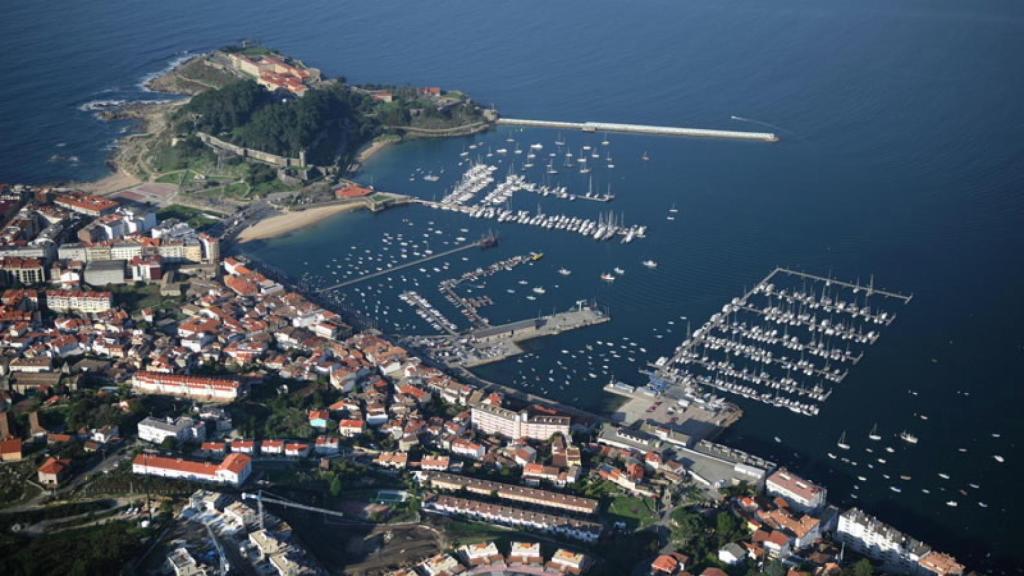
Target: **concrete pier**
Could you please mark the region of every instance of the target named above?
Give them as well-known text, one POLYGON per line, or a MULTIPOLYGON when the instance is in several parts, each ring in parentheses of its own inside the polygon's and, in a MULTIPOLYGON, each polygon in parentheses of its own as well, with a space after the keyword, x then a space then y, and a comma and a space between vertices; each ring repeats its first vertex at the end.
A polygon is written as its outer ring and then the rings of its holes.
POLYGON ((502 125, 573 130, 579 130, 587 132, 609 132, 630 133, 688 137, 733 139, 766 142, 779 142, 779 137, 773 133, 675 127, 597 122, 571 122, 505 118, 499 118, 497 124, 502 125))

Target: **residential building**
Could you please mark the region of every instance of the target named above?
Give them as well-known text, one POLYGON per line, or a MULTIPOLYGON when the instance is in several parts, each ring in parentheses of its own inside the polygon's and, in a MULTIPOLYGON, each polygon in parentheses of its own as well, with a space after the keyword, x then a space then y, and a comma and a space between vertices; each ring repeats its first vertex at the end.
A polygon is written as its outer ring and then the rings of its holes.
POLYGON ((417 472, 417 479, 430 485, 433 489, 457 492, 464 491, 489 497, 493 495, 500 499, 514 501, 539 506, 554 508, 581 514, 595 514, 599 504, 597 500, 544 490, 474 478, 455 474, 439 472, 417 472))
POLYGON ((920 561, 933 551, 928 545, 904 534, 895 528, 875 518, 856 508, 851 508, 840 515, 836 531, 836 538, 854 550, 881 562, 890 570, 912 572, 920 570, 920 561))
POLYGON ((596 522, 538 512, 444 495, 440 495, 424 503, 424 510, 431 512, 463 516, 500 525, 531 529, 592 543, 597 541, 603 529, 602 525, 596 522))
POLYGON ((176 442, 182 443, 187 442, 202 442, 206 436, 206 427, 203 421, 196 421, 189 417, 183 416, 176 419, 160 419, 148 416, 138 423, 138 437, 142 440, 158 444, 169 438, 174 438, 176 442))
POLYGON ((233 379, 196 376, 141 371, 134 374, 132 381, 133 390, 139 393, 177 396, 202 400, 228 402, 233 401, 239 397, 243 391, 240 382, 233 379))
POLYGON ((23 454, 22 450, 23 446, 23 441, 19 438, 12 438, 0 441, 0 461, 5 462, 15 462, 19 461, 23 458, 23 454))
POLYGON ((42 485, 51 489, 59 487, 60 483, 65 479, 70 470, 70 461, 65 459, 54 457, 49 457, 37 470, 38 482, 42 485))
POLYGON ((102 196, 86 195, 63 195, 58 197, 53 201, 56 205, 69 210, 89 216, 96 217, 114 212, 120 204, 116 201, 102 196))
POLYGON ((826 489, 822 486, 817 485, 798 476, 784 468, 780 468, 766 479, 765 487, 767 494, 780 496, 786 499, 794 509, 806 512, 810 512, 819 509, 826 503, 826 489))
POLYGON ((46 290, 45 295, 46 306, 52 311, 57 313, 68 312, 76 312, 92 314, 98 314, 111 310, 113 298, 111 292, 105 291, 50 290, 46 290))
POLYGON ((582 574, 589 564, 589 560, 584 554, 564 549, 558 549, 547 564, 548 567, 555 569, 565 574, 570 574, 577 575, 582 574))
POLYGON ((534 415, 525 410, 515 411, 492 405, 479 403, 471 407, 471 423, 474 428, 486 434, 495 434, 514 439, 525 438, 546 441, 556 434, 561 434, 567 437, 570 435, 571 418, 566 416, 534 415))
POLYGON ((46 281, 44 263, 43 259, 9 256, 0 259, 0 282, 8 286, 17 284, 27 286, 44 283, 46 281))

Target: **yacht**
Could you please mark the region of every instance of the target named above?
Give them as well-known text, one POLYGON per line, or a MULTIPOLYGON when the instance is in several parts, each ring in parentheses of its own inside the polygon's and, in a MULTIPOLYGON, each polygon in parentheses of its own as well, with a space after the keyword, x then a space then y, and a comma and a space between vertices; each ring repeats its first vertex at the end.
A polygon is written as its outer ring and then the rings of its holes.
POLYGON ((837 443, 838 447, 844 450, 849 450, 850 446, 846 440, 846 433, 844 430, 837 443))
POLYGON ((644 161, 648 161, 650 158, 647 152, 645 151, 642 155, 641 159, 644 161))
POLYGON ((537 294, 545 294, 546 290, 542 287, 538 286, 532 289, 533 292, 537 294))
POLYGON ((1006 460, 1000 455, 993 455, 994 460, 1000 463, 1002 463, 1006 460))
POLYGON ((870 440, 875 441, 881 441, 881 436, 877 432, 877 424, 874 424, 868 436, 870 440))
POLYGON ((658 263, 656 261, 648 259, 648 260, 643 261, 642 264, 646 267, 652 269, 654 269, 658 267, 658 263))
POLYGON ((904 431, 899 434, 899 438, 904 441, 910 444, 918 444, 918 438, 914 435, 906 431, 904 431))

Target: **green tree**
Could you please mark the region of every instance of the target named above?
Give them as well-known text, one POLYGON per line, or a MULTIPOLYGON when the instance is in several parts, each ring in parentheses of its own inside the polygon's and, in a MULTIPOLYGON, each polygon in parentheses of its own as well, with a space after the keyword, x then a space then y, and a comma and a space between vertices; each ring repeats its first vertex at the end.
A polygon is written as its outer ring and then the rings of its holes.
POLYGON ((335 497, 339 496, 342 490, 342 484, 341 480, 339 476, 335 475, 330 484, 329 489, 331 496, 335 497))
POLYGON ((719 546, 739 539, 743 534, 743 530, 740 522, 734 514, 727 509, 718 513, 716 519, 716 531, 719 546))
POLYGON ((869 559, 863 558, 844 570, 844 576, 873 576, 874 572, 874 568, 869 559))

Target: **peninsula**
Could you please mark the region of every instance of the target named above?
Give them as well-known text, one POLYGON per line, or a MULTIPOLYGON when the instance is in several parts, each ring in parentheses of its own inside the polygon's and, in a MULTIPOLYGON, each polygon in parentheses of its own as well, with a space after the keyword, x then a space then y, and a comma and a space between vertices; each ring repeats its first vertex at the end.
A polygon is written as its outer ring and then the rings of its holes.
MULTIPOLYGON (((105 120, 137 120, 142 131, 124 137, 110 162, 115 173, 99 181, 76 186, 96 194, 142 197, 163 207, 174 205, 240 218, 250 226, 267 217, 273 220, 240 236, 241 241, 266 238, 285 233, 343 210, 393 205, 397 194, 386 204, 340 198, 338 191, 352 183, 344 178, 357 171, 365 161, 388 145, 408 139, 463 135, 490 129, 498 114, 477 104, 463 92, 432 86, 351 85, 342 77, 332 78, 298 60, 262 46, 242 44, 195 56, 149 82, 148 88, 182 97, 152 102, 136 102, 98 110, 96 115, 105 120)), ((236 233, 248 227, 235 225, 236 233)))

